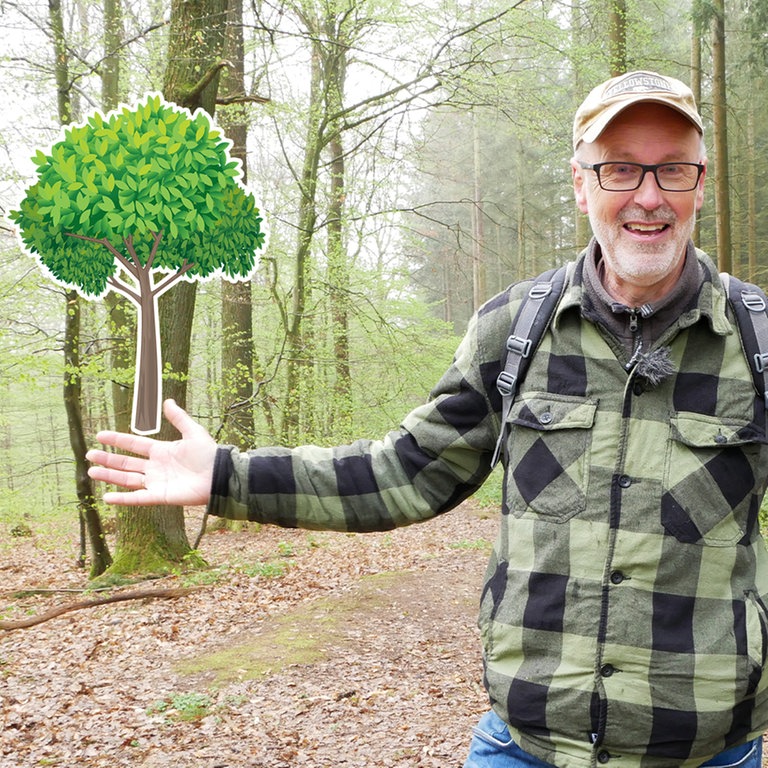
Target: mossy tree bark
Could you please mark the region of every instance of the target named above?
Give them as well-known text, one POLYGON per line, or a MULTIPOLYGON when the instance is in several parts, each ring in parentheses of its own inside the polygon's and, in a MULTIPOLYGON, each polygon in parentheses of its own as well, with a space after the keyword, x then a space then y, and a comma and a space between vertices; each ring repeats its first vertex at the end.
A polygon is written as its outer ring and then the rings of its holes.
MULTIPOLYGON (((222 58, 226 33, 227 0, 172 0, 168 58, 163 89, 164 98, 194 111, 200 107, 213 116, 221 70, 225 65, 222 58)), ((155 506, 135 509, 123 507, 118 514, 118 544, 110 574, 115 576, 154 574, 173 571, 181 565, 192 567, 202 564, 202 559, 193 551, 186 533, 183 507, 177 506, 155 506)), ((190 343, 196 296, 196 283, 183 281, 159 298, 159 323, 165 373, 163 383, 164 397, 172 398, 183 407, 187 407, 187 375, 189 367, 190 343)), ((156 438, 163 440, 178 439, 178 433, 164 422, 156 438)))
MULTIPOLYGON (((80 346, 81 316, 80 299, 74 291, 66 291, 65 296, 64 348, 65 363, 64 368, 63 397, 67 417, 69 440, 73 452, 75 469, 75 484, 80 518, 82 547, 81 560, 85 558, 85 537, 89 539, 91 554, 91 577, 96 576, 104 572, 111 562, 111 555, 105 538, 96 504, 92 481, 87 473, 88 464, 85 455, 87 448, 83 427, 80 346)), ((69 123, 73 119, 70 88, 68 49, 64 34, 64 25, 60 1, 52 0, 49 4, 49 13, 55 53, 55 70, 58 98, 59 121, 63 124, 69 123)))

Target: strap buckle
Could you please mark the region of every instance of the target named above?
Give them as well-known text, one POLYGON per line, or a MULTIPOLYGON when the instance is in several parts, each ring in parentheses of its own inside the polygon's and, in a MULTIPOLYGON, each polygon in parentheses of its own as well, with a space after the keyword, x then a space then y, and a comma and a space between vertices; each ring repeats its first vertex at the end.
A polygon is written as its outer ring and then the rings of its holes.
POLYGON ((753 358, 754 362, 755 370, 759 373, 764 373, 768 368, 768 353, 755 353, 753 358))
POLYGON ((529 338, 524 338, 514 335, 510 335, 507 340, 506 347, 509 352, 514 353, 524 358, 528 357, 531 350, 532 340, 529 338))
POLYGON ((749 311, 757 313, 766 311, 766 303, 763 297, 757 293, 744 291, 741 293, 742 302, 749 311))
POLYGON ((516 387, 518 378, 517 376, 506 371, 502 371, 497 378, 496 385, 498 390, 504 398, 505 397, 510 396, 514 394, 516 387))
POLYGON ((549 295, 552 291, 552 286, 551 282, 542 282, 538 283, 534 283, 529 290, 528 295, 530 299, 540 300, 549 295))

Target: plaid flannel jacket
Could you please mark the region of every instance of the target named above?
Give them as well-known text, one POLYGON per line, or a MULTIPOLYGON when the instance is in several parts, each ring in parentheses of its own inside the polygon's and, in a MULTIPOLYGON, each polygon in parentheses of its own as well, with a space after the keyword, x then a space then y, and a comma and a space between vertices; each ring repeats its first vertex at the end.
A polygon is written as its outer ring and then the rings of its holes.
MULTIPOLYGON (((697 251, 703 279, 699 296, 656 343, 669 348, 675 372, 653 387, 627 368, 622 345, 583 315, 582 256, 570 266, 566 290, 511 411, 500 533, 489 564, 480 607, 486 686, 493 706, 523 749, 563 768, 612 764, 650 768, 697 765, 727 748, 755 737, 768 727, 768 676, 762 677, 768 646, 768 556, 756 522, 768 472, 764 404, 756 395, 735 324, 713 263, 697 251)), ((281 525, 352 531, 385 530, 441 515, 472 493, 486 478, 499 429, 501 402, 495 384, 510 323, 528 286, 524 281, 491 300, 475 315, 450 367, 426 403, 408 415, 399 429, 380 441, 363 441, 341 448, 258 449, 244 454, 224 446, 217 453, 209 512, 281 525)))

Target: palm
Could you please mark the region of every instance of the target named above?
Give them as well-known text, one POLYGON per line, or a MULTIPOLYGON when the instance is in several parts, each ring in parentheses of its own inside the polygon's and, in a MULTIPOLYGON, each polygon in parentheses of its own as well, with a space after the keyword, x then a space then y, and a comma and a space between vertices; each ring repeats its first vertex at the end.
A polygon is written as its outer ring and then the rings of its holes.
POLYGON ((95 479, 118 486, 127 490, 104 493, 104 500, 108 503, 127 505, 146 505, 163 504, 196 505, 208 503, 216 446, 215 442, 205 429, 172 401, 165 401, 164 410, 169 422, 181 432, 181 440, 165 442, 137 435, 107 431, 98 433, 97 439, 104 444, 135 455, 94 450, 88 452, 87 457, 92 464, 88 474, 95 479))

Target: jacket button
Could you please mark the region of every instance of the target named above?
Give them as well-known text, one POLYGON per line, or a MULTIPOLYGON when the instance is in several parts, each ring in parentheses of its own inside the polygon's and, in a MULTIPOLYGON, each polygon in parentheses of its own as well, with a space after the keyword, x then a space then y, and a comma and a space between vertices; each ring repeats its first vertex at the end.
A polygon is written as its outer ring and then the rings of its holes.
POLYGON ((611 664, 604 664, 600 669, 601 676, 605 677, 609 677, 613 675, 615 671, 615 667, 611 664))
POLYGON ((617 585, 622 583, 625 578, 624 574, 621 571, 617 570, 610 573, 610 580, 612 584, 617 585))
POLYGON ((618 483, 621 488, 628 488, 631 486, 632 482, 631 478, 626 475, 621 475, 618 480, 618 483))
POLYGON ((600 750, 597 755, 597 761, 602 764, 605 764, 609 762, 611 756, 606 750, 600 750))
POLYGON ((553 421, 553 417, 551 412, 548 411, 541 414, 538 421, 542 424, 549 424, 553 421))

